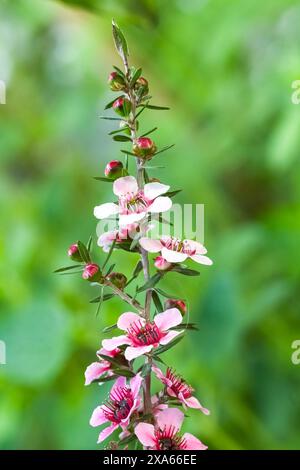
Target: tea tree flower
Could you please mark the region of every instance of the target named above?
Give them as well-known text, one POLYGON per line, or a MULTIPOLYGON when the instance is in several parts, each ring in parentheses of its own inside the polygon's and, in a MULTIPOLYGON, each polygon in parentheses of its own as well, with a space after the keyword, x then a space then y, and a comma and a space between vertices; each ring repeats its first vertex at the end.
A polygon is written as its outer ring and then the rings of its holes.
POLYGON ((107 376, 112 375, 112 363, 107 360, 101 358, 101 354, 102 355, 113 358, 117 356, 121 353, 121 350, 117 348, 111 351, 102 348, 96 353, 99 357, 99 362, 94 362, 88 366, 85 372, 85 385, 89 385, 94 381, 101 378, 103 376, 107 376))

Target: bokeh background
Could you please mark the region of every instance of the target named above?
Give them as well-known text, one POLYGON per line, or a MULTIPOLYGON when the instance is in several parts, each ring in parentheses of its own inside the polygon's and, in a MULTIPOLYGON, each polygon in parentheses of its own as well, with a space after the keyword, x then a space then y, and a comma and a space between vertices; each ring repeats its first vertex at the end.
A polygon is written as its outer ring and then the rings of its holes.
MULTIPOLYGON (((200 400, 212 411, 209 418, 191 410, 186 427, 214 449, 300 449, 300 367, 291 363, 291 343, 300 337, 299 311, 300 251, 300 181, 299 146, 300 107, 291 103, 291 83, 300 77, 300 5, 290 0, 263 1, 257 0, 67 0, 63 2, 32 0, 0 1, 0 78, 7 83, 6 105, 0 105, 0 205, 1 209, 0 338, 7 343, 7 365, 0 365, 0 449, 96 449, 98 430, 90 427, 88 421, 93 408, 107 395, 108 386, 84 388, 83 373, 87 364, 93 361, 102 336, 101 329, 114 321, 127 307, 116 299, 106 302, 98 317, 89 301, 97 293, 78 276, 59 277, 51 274, 56 267, 68 264, 66 248, 79 238, 86 241, 95 232, 96 222, 92 214, 94 205, 110 200, 110 186, 91 179, 101 175, 106 162, 120 156, 118 143, 112 143, 108 135, 113 123, 98 119, 106 102, 114 97, 105 84, 112 64, 121 65, 111 39, 111 17, 115 18, 125 32, 129 43, 132 63, 143 67, 143 74, 149 79, 155 104, 171 106, 170 112, 144 112, 143 129, 159 125, 156 140, 160 146, 176 142, 176 147, 160 157, 165 169, 153 174, 176 189, 185 188, 176 198, 177 203, 205 203, 205 243, 214 262, 212 268, 202 267, 200 278, 184 278, 174 274, 164 281, 163 288, 190 299, 192 321, 199 322, 199 332, 193 332, 164 358, 195 386, 200 400)), ((135 265, 137 257, 116 253, 118 268, 127 272, 135 265)), ((102 253, 96 248, 94 256, 103 259, 102 253)))

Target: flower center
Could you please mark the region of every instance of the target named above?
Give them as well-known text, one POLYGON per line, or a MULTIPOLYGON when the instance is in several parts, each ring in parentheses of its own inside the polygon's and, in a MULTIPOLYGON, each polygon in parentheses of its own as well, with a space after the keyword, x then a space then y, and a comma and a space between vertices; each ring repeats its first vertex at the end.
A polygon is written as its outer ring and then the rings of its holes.
POLYGON ((186 448, 186 440, 181 437, 177 430, 174 426, 169 426, 171 427, 166 427, 162 430, 155 430, 156 446, 156 450, 182 450, 186 448))
POLYGON ((119 423, 127 417, 133 405, 133 399, 131 391, 128 387, 122 387, 124 388, 119 387, 119 388, 114 389, 110 396, 110 399, 103 405, 102 409, 105 416, 108 420, 114 423, 119 423))
POLYGON ((151 203, 145 196, 143 191, 140 191, 136 194, 132 193, 128 193, 125 195, 119 198, 119 204, 121 212, 122 215, 126 215, 132 213, 139 213, 144 212, 151 203))
POLYGON ((196 250, 190 246, 190 245, 187 240, 183 240, 183 241, 174 237, 166 237, 168 238, 161 239, 161 242, 164 247, 170 250, 186 254, 190 256, 195 254, 196 250))
POLYGON ((184 398, 189 398, 192 396, 193 388, 184 381, 180 376, 175 374, 172 370, 171 368, 168 368, 166 372, 166 376, 172 383, 171 387, 170 387, 177 396, 181 393, 182 394, 184 398))
POLYGON ((144 326, 140 320, 130 325, 128 332, 129 339, 133 342, 134 346, 158 345, 160 340, 164 335, 158 328, 155 323, 148 322, 144 326))

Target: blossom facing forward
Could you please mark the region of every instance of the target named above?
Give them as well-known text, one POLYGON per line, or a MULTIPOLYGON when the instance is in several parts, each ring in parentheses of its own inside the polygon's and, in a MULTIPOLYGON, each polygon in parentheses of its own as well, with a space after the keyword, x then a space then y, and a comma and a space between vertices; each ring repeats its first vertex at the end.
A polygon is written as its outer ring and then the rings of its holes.
POLYGON ((117 323, 118 328, 127 333, 110 339, 103 340, 102 344, 105 349, 112 350, 122 345, 127 345, 124 355, 126 359, 130 361, 144 354, 149 353, 152 349, 162 345, 166 345, 176 337, 183 332, 183 330, 177 331, 169 330, 182 322, 182 316, 178 309, 172 308, 160 313, 155 316, 153 322, 148 321, 133 312, 126 312, 121 315, 117 323))
POLYGON ((110 435, 120 426, 124 432, 125 431, 130 421, 132 414, 139 408, 141 401, 139 394, 143 378, 138 374, 130 380, 129 387, 126 383, 126 378, 122 376, 117 379, 110 392, 108 401, 95 409, 90 420, 90 425, 94 427, 99 426, 108 422, 111 424, 107 427, 99 434, 98 443, 100 443, 110 435))
POLYGON ((170 198, 166 196, 161 196, 169 190, 169 186, 157 182, 149 183, 144 186, 143 190, 139 189, 137 181, 133 176, 126 176, 117 179, 114 183, 113 188, 113 192, 118 198, 118 204, 112 203, 107 203, 94 207, 94 213, 95 217, 101 220, 114 215, 119 215, 119 222, 121 226, 126 226, 126 225, 141 221, 148 213, 161 213, 169 210, 172 206, 172 202, 170 198))
POLYGON ((187 384, 185 380, 178 375, 173 372, 171 368, 168 367, 165 374, 160 370, 157 366, 153 365, 152 370, 160 381, 167 387, 166 390, 169 396, 178 398, 179 400, 184 406, 201 410, 204 414, 208 415, 210 414, 209 410, 203 407, 197 398, 192 395, 194 390, 191 386, 187 384))
POLYGON ((213 263, 211 259, 206 256, 207 250, 201 243, 191 240, 186 239, 184 240, 169 236, 162 236, 160 240, 142 237, 139 242, 143 249, 151 253, 156 253, 160 252, 162 257, 169 263, 179 263, 184 261, 189 258, 198 263, 206 265, 212 265, 213 263))
POLYGON ((145 449, 152 450, 204 450, 208 448, 198 439, 190 433, 181 434, 180 431, 184 417, 184 414, 179 409, 173 408, 167 408, 156 415, 156 426, 148 423, 139 423, 135 428, 135 433, 140 442, 142 443, 145 449))

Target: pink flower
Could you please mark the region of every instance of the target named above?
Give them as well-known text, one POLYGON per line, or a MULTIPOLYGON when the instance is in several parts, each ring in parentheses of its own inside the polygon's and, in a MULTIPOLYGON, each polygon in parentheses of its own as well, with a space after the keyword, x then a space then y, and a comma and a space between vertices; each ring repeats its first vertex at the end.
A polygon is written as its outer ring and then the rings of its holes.
POLYGON ((87 263, 82 274, 82 278, 89 281, 96 281, 100 279, 101 277, 101 273, 100 269, 98 265, 93 263, 89 263, 88 265, 87 263))
POLYGON ((153 450, 204 450, 208 448, 198 439, 190 433, 180 434, 180 431, 184 417, 184 414, 179 410, 175 408, 169 408, 158 413, 156 419, 157 423, 156 426, 146 423, 139 423, 135 428, 135 434, 146 449, 153 450))
POLYGON ((167 368, 165 376, 163 373, 157 366, 153 365, 152 368, 153 371, 157 377, 167 388, 167 392, 170 396, 178 398, 184 405, 191 408, 199 409, 206 415, 210 414, 209 410, 203 407, 200 403, 196 398, 192 396, 194 389, 190 386, 178 375, 174 374, 171 368, 167 368))
POLYGON ((132 176, 126 176, 117 179, 114 183, 113 188, 113 192, 119 199, 119 204, 111 203, 103 204, 94 208, 94 216, 99 219, 104 219, 114 215, 119 215, 119 222, 121 226, 128 225, 141 220, 149 213, 159 213, 164 212, 170 209, 172 205, 170 197, 160 196, 169 190, 169 186, 156 182, 146 184, 143 190, 139 190, 136 179, 132 176))
POLYGON ((162 256, 159 256, 155 258, 154 262, 154 266, 159 270, 165 270, 169 269, 172 265, 172 264, 166 261, 162 256))
POLYGON ((148 322, 143 318, 136 314, 131 312, 126 312, 120 316, 117 325, 119 329, 126 331, 126 334, 102 341, 103 347, 108 350, 112 350, 119 346, 124 344, 128 345, 125 351, 125 358, 130 361, 142 355, 150 352, 153 348, 157 348, 158 346, 167 344, 184 331, 169 331, 169 329, 178 325, 182 322, 182 316, 177 308, 172 308, 156 315, 153 322, 148 322))
POLYGON ((130 386, 126 385, 126 377, 119 377, 111 389, 108 401, 95 409, 90 420, 91 426, 95 427, 108 422, 112 423, 99 434, 98 443, 102 442, 104 440, 116 430, 120 426, 124 432, 130 423, 130 419, 134 411, 138 409, 141 400, 139 396, 140 389, 143 378, 138 374, 130 380, 130 386))
POLYGON ((212 261, 206 256, 204 256, 207 252, 206 248, 201 244, 192 240, 180 240, 176 238, 168 236, 162 236, 161 240, 154 240, 143 236, 140 240, 141 245, 147 252, 154 253, 161 252, 162 257, 167 261, 171 263, 179 263, 185 261, 188 257, 201 264, 212 265, 212 261))
POLYGON ((97 353, 99 356, 99 362, 94 362, 88 366, 85 372, 85 385, 89 385, 95 380, 100 378, 101 376, 106 374, 107 376, 112 375, 111 368, 111 364, 109 361, 102 359, 100 355, 108 356, 113 357, 117 356, 121 351, 120 349, 115 349, 111 351, 101 348, 97 353))

